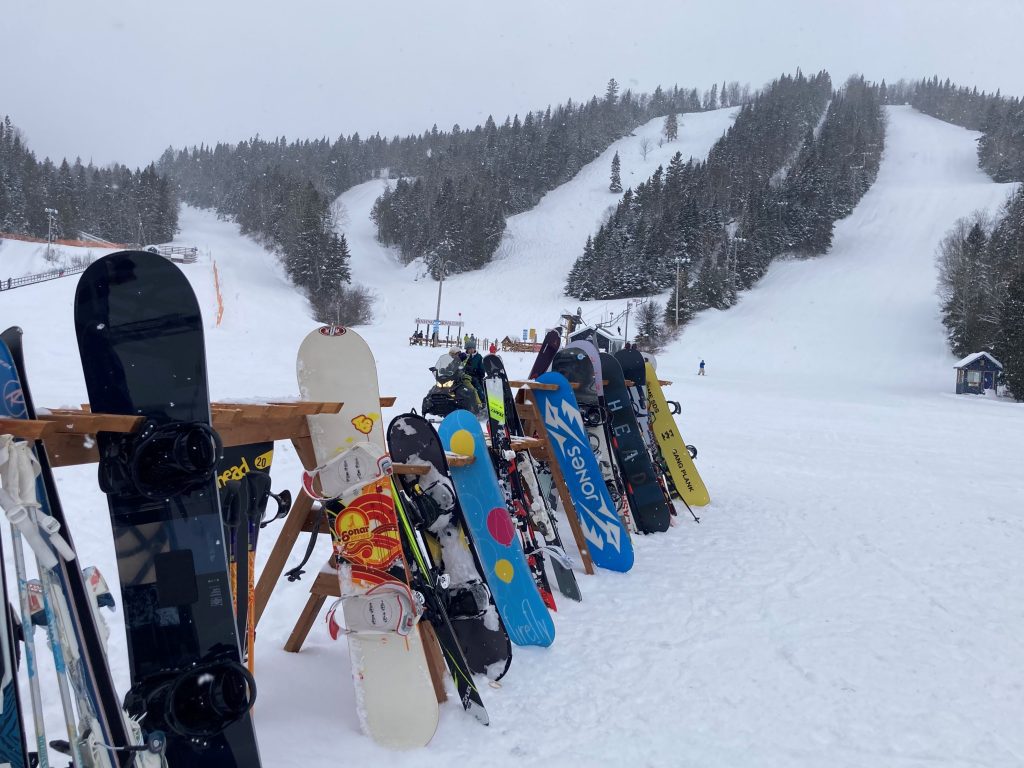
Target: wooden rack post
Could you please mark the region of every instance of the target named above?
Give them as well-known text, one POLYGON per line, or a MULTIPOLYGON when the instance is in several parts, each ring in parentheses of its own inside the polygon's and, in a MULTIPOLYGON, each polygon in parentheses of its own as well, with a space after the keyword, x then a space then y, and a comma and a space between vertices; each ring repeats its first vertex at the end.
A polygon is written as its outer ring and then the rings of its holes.
POLYGON ((532 396, 531 389, 557 390, 557 386, 533 381, 523 382, 510 380, 509 385, 519 387, 515 400, 516 409, 526 432, 536 438, 537 444, 529 449, 531 454, 547 463, 555 486, 578 548, 585 573, 594 575, 594 568, 590 551, 579 520, 577 512, 556 457, 551 447, 549 437, 535 398, 532 396))

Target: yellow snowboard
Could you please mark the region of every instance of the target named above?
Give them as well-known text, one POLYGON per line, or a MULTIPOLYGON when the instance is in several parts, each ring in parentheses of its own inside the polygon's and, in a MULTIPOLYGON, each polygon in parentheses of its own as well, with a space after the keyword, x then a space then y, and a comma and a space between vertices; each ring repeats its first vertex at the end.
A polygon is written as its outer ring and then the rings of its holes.
POLYGON ((659 383, 656 373, 650 362, 646 362, 646 370, 649 416, 655 438, 668 466, 671 477, 676 488, 686 502, 692 506, 703 506, 709 504, 710 498, 708 491, 696 468, 677 427, 659 383))

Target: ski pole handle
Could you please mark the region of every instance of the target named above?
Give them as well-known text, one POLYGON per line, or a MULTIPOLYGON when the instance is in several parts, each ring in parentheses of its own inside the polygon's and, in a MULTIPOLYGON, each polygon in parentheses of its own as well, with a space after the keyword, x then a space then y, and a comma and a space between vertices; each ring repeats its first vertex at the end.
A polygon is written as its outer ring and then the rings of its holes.
POLYGON ((17 502, 6 489, 0 488, 0 504, 4 509, 10 524, 22 534, 35 554, 39 561, 40 566, 47 569, 55 568, 58 563, 57 557, 42 537, 39 528, 31 518, 25 505, 17 502))

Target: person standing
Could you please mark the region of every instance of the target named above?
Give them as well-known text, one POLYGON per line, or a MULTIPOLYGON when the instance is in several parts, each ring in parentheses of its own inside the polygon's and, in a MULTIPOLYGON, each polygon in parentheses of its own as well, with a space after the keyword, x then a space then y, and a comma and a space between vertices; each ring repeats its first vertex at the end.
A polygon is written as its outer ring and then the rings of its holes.
POLYGON ((699 367, 699 371, 698 375, 703 376, 705 375, 705 361, 702 359, 700 362, 699 367))
POLYGON ((475 339, 470 338, 465 347, 466 358, 464 366, 465 371, 479 395, 482 403, 487 403, 484 385, 485 371, 482 356, 477 352, 475 339))

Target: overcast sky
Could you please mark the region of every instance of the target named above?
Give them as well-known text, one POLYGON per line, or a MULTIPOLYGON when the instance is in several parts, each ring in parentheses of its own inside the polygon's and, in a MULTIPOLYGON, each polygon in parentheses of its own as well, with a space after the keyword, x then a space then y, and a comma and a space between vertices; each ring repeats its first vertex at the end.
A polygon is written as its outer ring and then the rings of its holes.
POLYGON ((617 0, 378 0, 3 0, 0 11, 0 115, 9 114, 38 155, 144 164, 170 145, 239 140, 256 134, 297 138, 380 132, 384 135, 478 124, 491 112, 495 118, 601 92, 609 76, 636 90, 651 91, 656 84, 706 87, 729 79, 759 86, 784 71, 829 69, 836 84, 855 71, 875 80, 936 74, 1003 94, 1024 95, 1024 0, 617 0))

